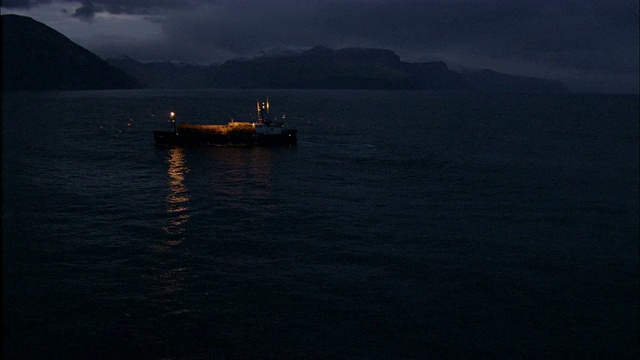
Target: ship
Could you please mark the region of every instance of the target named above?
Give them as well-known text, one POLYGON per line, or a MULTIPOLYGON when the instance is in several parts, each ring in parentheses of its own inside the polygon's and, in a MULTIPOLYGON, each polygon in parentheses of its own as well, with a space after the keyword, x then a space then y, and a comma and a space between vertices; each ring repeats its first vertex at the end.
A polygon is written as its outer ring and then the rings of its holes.
POLYGON ((176 118, 176 113, 172 112, 169 115, 173 130, 153 130, 155 145, 160 146, 175 146, 192 147, 233 145, 242 146, 289 146, 297 144, 297 129, 290 127, 282 121, 276 121, 271 117, 269 99, 264 102, 256 101, 257 121, 253 122, 246 122, 230 120, 226 125, 208 124, 192 124, 185 122, 177 123, 176 118))

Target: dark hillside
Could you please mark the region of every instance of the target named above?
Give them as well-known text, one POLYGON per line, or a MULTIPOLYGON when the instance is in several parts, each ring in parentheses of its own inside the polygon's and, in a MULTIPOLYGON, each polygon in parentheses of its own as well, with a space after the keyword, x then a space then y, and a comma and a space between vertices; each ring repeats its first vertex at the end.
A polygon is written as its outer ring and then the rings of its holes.
POLYGON ((127 74, 139 80, 151 88, 159 88, 163 89, 170 88, 178 89, 195 88, 204 88, 209 87, 206 81, 206 67, 192 64, 177 64, 170 62, 159 62, 142 63, 125 56, 118 58, 111 58, 104 60, 110 65, 121 70, 127 74))
POLYGON ((31 18, 15 15, 2 15, 1 19, 2 37, 2 90, 77 90, 100 89, 128 89, 141 87, 140 83, 120 70, 111 66, 94 54, 73 42, 57 31, 31 18))

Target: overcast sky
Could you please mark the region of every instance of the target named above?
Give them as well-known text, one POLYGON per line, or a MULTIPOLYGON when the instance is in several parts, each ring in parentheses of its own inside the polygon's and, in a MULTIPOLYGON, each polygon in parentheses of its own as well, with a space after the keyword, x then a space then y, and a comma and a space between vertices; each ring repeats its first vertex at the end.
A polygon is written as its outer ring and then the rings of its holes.
POLYGON ((141 61, 166 60, 205 64, 222 62, 232 58, 253 56, 272 49, 304 49, 320 44, 336 49, 347 47, 373 47, 394 50, 404 62, 442 60, 452 69, 490 69, 511 74, 550 78, 562 81, 575 91, 638 93, 639 63, 639 13, 637 0, 329 0, 95 0, 76 1, 56 0, 2 0, 1 14, 14 13, 29 16, 55 29, 103 58, 126 55, 141 61))

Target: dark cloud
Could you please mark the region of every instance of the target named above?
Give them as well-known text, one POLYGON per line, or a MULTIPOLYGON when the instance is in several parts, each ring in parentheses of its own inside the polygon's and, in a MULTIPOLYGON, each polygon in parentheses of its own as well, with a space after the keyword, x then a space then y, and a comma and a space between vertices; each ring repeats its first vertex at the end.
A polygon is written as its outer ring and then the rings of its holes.
POLYGON ((72 16, 80 18, 84 20, 89 20, 94 17, 96 12, 104 11, 102 7, 98 5, 93 5, 95 4, 91 1, 84 0, 81 7, 77 8, 72 16))
MULTIPOLYGON (((575 70, 585 66, 588 71, 604 70, 608 67, 616 73, 625 72, 637 73, 638 6, 636 1, 498 1, 443 0, 439 1, 312 1, 294 3, 287 1, 219 1, 208 5, 196 13, 184 12, 164 20, 163 28, 168 38, 185 52, 206 48, 221 52, 240 55, 274 47, 297 47, 321 44, 333 47, 356 46, 387 47, 407 57, 417 58, 421 55, 457 53, 455 58, 466 66, 473 66, 474 57, 495 58, 497 63, 504 60, 521 61, 530 67, 540 63, 540 69, 575 70)), ((523 73, 533 70, 525 67, 523 73)))
MULTIPOLYGON (((139 43, 127 51, 128 41, 96 43, 92 48, 101 50, 104 56, 115 50, 130 54, 145 52, 146 59, 193 61, 203 63, 220 62, 234 57, 251 55, 274 48, 300 48, 322 45, 337 48, 353 46, 386 48, 397 52, 405 60, 440 59, 452 66, 489 68, 521 75, 546 76, 565 81, 573 77, 576 82, 591 78, 605 79, 626 77, 637 93, 638 63, 638 2, 634 0, 422 0, 315 0, 301 1, 279 0, 266 1, 258 0, 86 0, 73 15, 87 20, 100 13, 139 15, 162 26, 162 36, 145 46, 139 43)), ((48 1, 3 1, 3 6, 34 6, 48 1)))
POLYGON ((132 0, 128 1, 112 0, 95 0, 94 2, 98 3, 108 12, 114 14, 131 14, 146 15, 164 12, 174 10, 184 10, 188 9, 195 10, 197 4, 201 4, 206 3, 206 1, 184 0, 132 0))
POLYGON ((0 2, 0 6, 7 8, 16 8, 21 9, 19 8, 27 9, 38 5, 51 3, 52 0, 2 0, 0 2))
POLYGON ((83 0, 82 5, 75 10, 73 16, 86 20, 92 19, 97 13, 124 14, 146 15, 159 13, 161 14, 171 10, 175 10, 194 9, 193 3, 189 1, 161 0, 131 0, 126 2, 119 0, 83 0))
POLYGON ((186 0, 84 0, 6 0, 2 0, 0 3, 3 8, 12 9, 26 9, 54 2, 67 3, 76 3, 80 2, 81 4, 75 11, 73 16, 84 18, 92 18, 96 13, 105 12, 113 14, 145 14, 175 9, 194 9, 196 4, 205 4, 210 1, 186 0))

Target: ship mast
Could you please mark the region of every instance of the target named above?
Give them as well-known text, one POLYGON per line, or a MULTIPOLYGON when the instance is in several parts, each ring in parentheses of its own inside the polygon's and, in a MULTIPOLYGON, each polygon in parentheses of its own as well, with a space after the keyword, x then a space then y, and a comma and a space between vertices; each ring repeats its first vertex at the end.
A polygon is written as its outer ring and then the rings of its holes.
POLYGON ((175 118, 176 114, 172 111, 171 113, 170 111, 170 119, 173 126, 174 132, 175 133, 177 134, 177 127, 175 118))
POLYGON ((270 121, 269 110, 270 106, 268 98, 267 99, 266 103, 264 102, 260 103, 258 100, 256 104, 257 106, 258 122, 261 123, 265 122, 269 123, 270 121))
POLYGON ((261 123, 261 116, 260 105, 259 100, 256 100, 256 105, 257 113, 258 123, 261 123))

